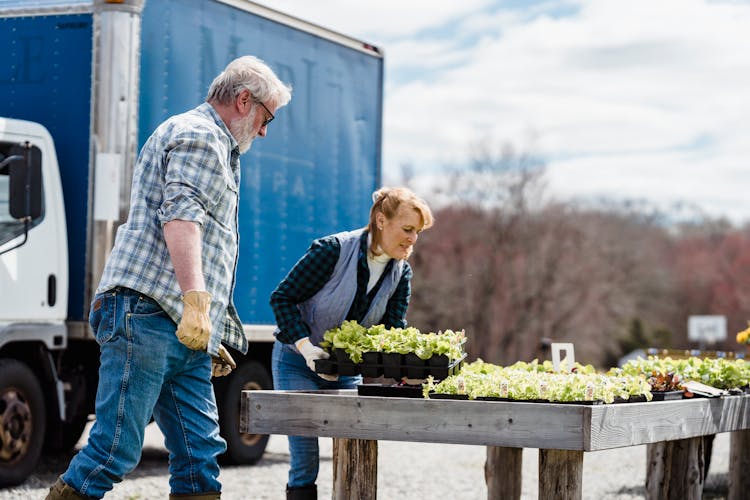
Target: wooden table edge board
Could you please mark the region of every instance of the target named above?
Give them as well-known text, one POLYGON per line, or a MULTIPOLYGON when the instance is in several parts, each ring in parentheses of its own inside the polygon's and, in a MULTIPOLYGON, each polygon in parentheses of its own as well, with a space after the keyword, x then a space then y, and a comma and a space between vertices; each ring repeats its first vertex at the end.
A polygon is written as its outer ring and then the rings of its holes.
POLYGON ((750 395, 670 401, 600 405, 450 400, 358 396, 355 390, 336 391, 243 391, 240 425, 241 432, 381 440, 428 442, 528 448, 593 451, 682 439, 750 428, 750 395))
MULTIPOLYGON (((377 440, 409 441, 482 445, 487 446, 488 459, 485 471, 489 499, 501 493, 520 499, 521 448, 539 448, 539 498, 581 499, 583 452, 613 448, 683 440, 695 442, 694 438, 724 432, 734 432, 729 476, 734 476, 750 454, 734 445, 735 437, 742 436, 746 444, 750 426, 750 396, 606 405, 571 405, 567 404, 423 399, 358 396, 355 390, 337 391, 242 391, 240 431, 261 434, 285 434, 334 438, 334 450, 356 450, 360 457, 377 456, 377 440), (505 469, 495 467, 497 456, 513 461, 505 464, 505 469)), ((342 467, 352 461, 334 453, 334 497, 376 499, 376 465, 367 460, 350 467, 342 467), (359 485, 354 497, 351 488, 353 484, 359 485)), ((743 479, 730 485, 730 499, 738 498, 749 482, 743 479)), ((688 493, 690 498, 700 498, 703 481, 702 476, 688 493)), ((648 498, 664 497, 665 492, 646 485, 648 498)), ((675 497, 667 490, 667 498, 685 498, 685 490, 680 490, 675 497)), ((650 474, 646 482, 663 481, 664 477, 650 474)), ((680 452, 689 459, 695 459, 696 451, 680 452)))

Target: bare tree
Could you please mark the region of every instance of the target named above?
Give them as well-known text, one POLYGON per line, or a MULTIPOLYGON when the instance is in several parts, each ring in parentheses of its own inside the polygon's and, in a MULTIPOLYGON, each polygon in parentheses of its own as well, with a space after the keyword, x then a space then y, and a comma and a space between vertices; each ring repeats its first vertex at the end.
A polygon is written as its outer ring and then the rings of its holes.
POLYGON ((506 144, 494 151, 485 141, 476 146, 468 170, 451 172, 439 195, 452 202, 437 213, 438 226, 423 235, 413 261, 415 269, 413 304, 409 315, 411 323, 426 329, 465 328, 470 340, 467 348, 471 356, 499 363, 508 363, 537 356, 542 339, 574 341, 581 360, 601 365, 619 346, 618 340, 627 333, 634 318, 641 319, 648 328, 663 327, 663 318, 674 317, 673 293, 675 285, 669 261, 670 238, 655 222, 656 218, 633 212, 583 210, 567 204, 544 202, 544 164, 528 153, 519 154, 506 144))

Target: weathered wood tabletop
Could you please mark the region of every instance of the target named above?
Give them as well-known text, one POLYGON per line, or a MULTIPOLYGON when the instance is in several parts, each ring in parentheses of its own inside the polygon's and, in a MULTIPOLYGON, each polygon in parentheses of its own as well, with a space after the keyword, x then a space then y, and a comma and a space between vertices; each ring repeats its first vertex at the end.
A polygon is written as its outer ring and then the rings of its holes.
MULTIPOLYGON (((357 498, 375 498, 375 484, 371 476, 377 465, 365 464, 370 480, 357 476, 364 471, 347 466, 347 477, 336 478, 337 460, 353 460, 349 453, 363 454, 359 459, 372 462, 372 448, 380 440, 431 442, 482 445, 488 446, 487 480, 489 497, 493 499, 494 483, 501 482, 507 494, 509 474, 515 476, 520 496, 520 449, 540 448, 540 497, 581 498, 581 484, 583 452, 646 444, 698 440, 698 446, 670 448, 669 455, 685 455, 689 464, 702 450, 702 436, 740 431, 745 438, 750 427, 750 395, 641 403, 601 404, 596 405, 402 398, 359 396, 355 390, 336 391, 243 391, 240 430, 252 433, 331 437, 340 440, 334 451, 334 483, 342 480, 340 489, 334 485, 334 498, 356 498, 343 491, 344 485, 358 485, 365 490, 357 492, 357 498), (496 473, 507 477, 497 482, 496 473)), ((669 487, 669 477, 649 478, 663 487, 653 486, 653 497, 676 497, 674 492, 664 493, 669 487)), ((703 477, 692 483, 692 491, 702 490, 703 477)), ((740 449, 737 461, 747 460, 746 453, 740 449)))

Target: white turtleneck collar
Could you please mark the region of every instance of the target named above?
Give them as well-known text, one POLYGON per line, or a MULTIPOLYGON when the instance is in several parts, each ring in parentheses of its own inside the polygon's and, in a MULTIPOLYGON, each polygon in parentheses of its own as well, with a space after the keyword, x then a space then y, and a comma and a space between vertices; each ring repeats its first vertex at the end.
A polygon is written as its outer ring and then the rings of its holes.
POLYGON ((372 237, 371 233, 368 233, 367 248, 367 259, 369 271, 369 278, 367 288, 367 292, 368 294, 378 281, 391 257, 380 249, 379 246, 377 250, 381 251, 380 255, 374 255, 370 250, 372 242, 372 237))

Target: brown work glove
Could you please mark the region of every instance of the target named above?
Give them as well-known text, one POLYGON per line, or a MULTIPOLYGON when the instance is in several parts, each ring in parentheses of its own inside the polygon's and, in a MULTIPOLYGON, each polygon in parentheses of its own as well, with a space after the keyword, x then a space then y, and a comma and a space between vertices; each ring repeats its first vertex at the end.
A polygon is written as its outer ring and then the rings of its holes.
POLYGON ((211 301, 211 296, 207 291, 194 290, 186 292, 183 296, 183 302, 184 308, 182 317, 176 331, 176 334, 180 342, 190 349, 206 351, 211 332, 211 323, 209 314, 211 301))
POLYGON ((236 364, 228 350, 222 345, 220 345, 218 351, 218 356, 212 356, 212 375, 215 377, 227 376, 232 370, 236 368, 236 364))

